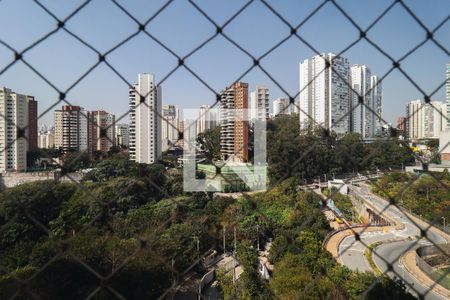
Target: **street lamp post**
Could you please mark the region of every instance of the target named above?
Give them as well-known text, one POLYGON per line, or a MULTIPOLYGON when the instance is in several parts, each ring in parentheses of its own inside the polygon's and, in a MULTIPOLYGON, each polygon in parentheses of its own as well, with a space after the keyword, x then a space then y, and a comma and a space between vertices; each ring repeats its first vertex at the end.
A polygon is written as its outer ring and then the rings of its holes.
POLYGON ((258 252, 260 248, 259 241, 259 224, 256 224, 257 236, 257 250, 258 252))
POLYGON ((225 229, 226 231, 225 226, 223 226, 223 232, 222 230, 223 236, 223 252, 225 256, 226 253, 226 244, 225 231, 225 229))
POLYGON ((398 267, 402 269, 402 278, 401 278, 403 283, 404 283, 406 282, 405 277, 405 272, 404 265, 400 262, 399 261, 398 267))
POLYGON ((200 248, 199 242, 200 244, 199 237, 197 236, 195 236, 193 237, 196 242, 197 254, 197 260, 199 260, 200 248))
POLYGON ((171 258, 171 270, 172 284, 175 284, 174 269, 175 259, 173 258, 171 258))

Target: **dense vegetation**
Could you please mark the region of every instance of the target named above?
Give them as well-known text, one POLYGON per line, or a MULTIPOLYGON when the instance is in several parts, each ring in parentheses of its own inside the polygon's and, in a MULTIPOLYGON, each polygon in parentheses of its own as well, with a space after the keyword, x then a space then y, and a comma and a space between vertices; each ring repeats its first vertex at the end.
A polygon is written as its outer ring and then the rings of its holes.
POLYGON ((441 224, 441 218, 444 217, 450 221, 450 212, 448 209, 450 206, 450 174, 446 169, 443 173, 418 175, 406 173, 393 173, 387 174, 375 182, 372 186, 373 191, 382 197, 387 198, 391 198, 398 205, 410 210, 414 213, 423 217, 436 224, 441 224))
MULTIPOLYGON (((268 192, 238 199, 222 198, 203 193, 186 194, 181 191, 181 176, 177 170, 166 171, 163 165, 141 165, 130 162, 124 157, 116 156, 98 164, 97 168, 89 174, 80 186, 71 183, 39 182, 21 185, 4 191, 0 194, 0 263, 3 268, 0 274, 0 299, 8 299, 20 290, 19 300, 29 298, 17 279, 30 279, 29 291, 43 299, 83 299, 100 286, 105 287, 95 294, 95 299, 112 299, 110 287, 128 299, 154 299, 163 293, 172 283, 172 259, 174 263, 174 276, 177 277, 193 263, 199 254, 211 248, 220 249, 222 228, 226 228, 227 245, 232 245, 233 233, 232 228, 236 227, 238 243, 238 258, 244 267, 236 292, 228 287, 226 279, 221 281, 222 291, 244 299, 293 299, 300 295, 310 299, 329 298, 357 298, 376 280, 373 275, 355 273, 337 264, 321 245, 329 227, 320 211, 320 199, 314 194, 295 191, 295 180, 289 179, 268 192), (259 237, 261 245, 273 238, 270 260, 276 265, 271 283, 261 280, 256 270, 257 262, 256 242, 259 237), (201 248, 197 252, 197 238, 201 248), (99 276, 107 276, 103 282, 99 276)), ((398 294, 406 297, 402 285, 383 278, 366 296, 371 299, 392 299, 398 294)))
POLYGON ((412 151, 394 139, 380 139, 368 144, 364 143, 359 134, 350 133, 338 138, 335 133, 319 128, 309 131, 300 132, 298 121, 298 116, 288 116, 267 121, 267 147, 270 178, 273 183, 288 177, 293 177, 299 180, 315 178, 327 174, 329 179, 334 174, 348 173, 368 170, 373 172, 377 169, 399 169, 403 166, 414 163, 414 157, 412 151))

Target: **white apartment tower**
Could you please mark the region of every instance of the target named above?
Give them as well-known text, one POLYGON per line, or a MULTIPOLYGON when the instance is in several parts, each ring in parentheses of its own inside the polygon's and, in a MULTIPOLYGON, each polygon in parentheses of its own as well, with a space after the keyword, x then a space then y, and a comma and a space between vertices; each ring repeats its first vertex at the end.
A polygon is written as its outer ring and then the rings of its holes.
POLYGON ((130 159, 139 163, 145 163, 149 164, 158 160, 161 155, 161 115, 162 111, 161 102, 162 97, 161 92, 161 87, 156 86, 154 75, 150 74, 139 74, 137 83, 129 90, 129 104, 130 108, 129 112, 130 126, 130 142, 129 146, 130 159))
POLYGON ((351 109, 350 128, 352 132, 358 133, 364 138, 370 138, 381 132, 381 111, 382 93, 381 84, 378 80, 377 76, 371 74, 370 69, 365 65, 355 65, 351 67, 351 85, 353 90, 351 92, 351 109), (358 103, 361 96, 362 104, 358 103))
POLYGON ((315 56, 300 63, 300 127, 303 129, 316 125, 320 125, 333 130, 337 133, 347 133, 350 129, 350 119, 348 115, 350 107, 350 68, 349 61, 345 58, 337 56, 331 53, 327 54, 323 54, 315 56), (330 68, 326 67, 329 62, 330 68))
POLYGON ((447 123, 445 118, 446 114, 446 109, 447 107, 445 102, 436 101, 432 101, 428 104, 424 104, 422 109, 423 119, 423 138, 432 138, 436 139, 440 137, 441 132, 445 130, 447 123))
POLYGON ((64 105, 61 110, 57 110, 54 112, 55 130, 55 138, 54 140, 55 148, 61 148, 64 152, 71 151, 88 151, 89 139, 88 112, 80 106, 76 106, 64 105))
POLYGON ((374 134, 377 135, 381 133, 383 122, 381 118, 382 114, 382 103, 383 99, 382 94, 382 86, 381 81, 380 81, 378 76, 374 75, 371 76, 372 101, 374 114, 372 120, 372 126, 374 129, 374 134))
POLYGON ((115 137, 116 145, 119 146, 125 147, 129 147, 129 124, 119 124, 115 125, 115 132, 116 136, 115 137))
POLYGON ((54 131, 52 130, 47 130, 49 131, 45 131, 38 133, 38 148, 48 148, 46 149, 54 148, 54 131))
POLYGON ((421 100, 414 100, 407 104, 406 109, 406 130, 410 139, 428 139, 432 138, 436 139, 440 137, 441 132, 445 130, 446 124, 446 105, 444 102, 436 101, 432 101, 428 104, 423 103, 421 100))
POLYGON ((422 134, 422 114, 421 112, 422 104, 421 100, 414 100, 412 101, 406 105, 406 131, 407 133, 409 138, 413 139, 417 139, 421 138, 422 134))
POLYGON ((288 115, 290 114, 289 99, 287 98, 277 98, 277 99, 273 101, 273 114, 275 117, 279 115, 288 115))
POLYGON ((371 128, 372 120, 372 114, 368 108, 368 107, 372 107, 371 98, 371 71, 366 65, 355 65, 351 67, 351 84, 354 91, 350 91, 352 95, 351 100, 351 109, 353 109, 351 116, 351 131, 358 133, 364 138, 371 137, 373 136, 373 128, 371 128), (362 97, 362 101, 365 105, 359 103, 359 97, 362 97))
POLYGON ((219 113, 219 109, 212 107, 208 105, 201 105, 199 109, 197 120, 196 131, 197 134, 202 133, 208 130, 215 128, 218 124, 219 113))
POLYGON ((450 63, 449 63, 447 64, 446 65, 446 84, 445 82, 446 90, 446 102, 447 108, 446 106, 447 125, 447 129, 449 129, 450 131, 450 63))
MULTIPOLYGON (((25 128, 28 124, 28 103, 27 96, 16 93, 7 88, 4 87, 0 89, 0 114, 5 117, 0 117, 0 147, 1 151, 0 156, 0 172, 11 171, 25 171, 27 163, 26 157, 27 147, 27 140, 19 136, 20 130, 19 128, 25 128)), ((27 134, 27 129, 25 129, 25 137, 27 134)))
POLYGON ((250 96, 251 120, 267 120, 269 117, 269 88, 262 86, 257 86, 255 91, 251 92, 250 96))

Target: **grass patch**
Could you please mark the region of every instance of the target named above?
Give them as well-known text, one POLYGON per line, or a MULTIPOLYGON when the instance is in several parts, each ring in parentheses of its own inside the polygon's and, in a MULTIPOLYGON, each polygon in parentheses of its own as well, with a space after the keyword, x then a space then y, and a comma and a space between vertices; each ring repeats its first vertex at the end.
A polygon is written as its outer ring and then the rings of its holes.
POLYGON ((373 249, 374 249, 383 243, 381 241, 370 244, 365 250, 364 255, 368 261, 370 266, 373 270, 374 271, 376 276, 380 276, 383 274, 377 266, 374 260, 372 255, 373 253, 373 249))
POLYGON ((447 289, 450 289, 450 272, 449 274, 450 269, 448 268, 446 268, 433 272, 431 275, 432 278, 441 285, 447 289))

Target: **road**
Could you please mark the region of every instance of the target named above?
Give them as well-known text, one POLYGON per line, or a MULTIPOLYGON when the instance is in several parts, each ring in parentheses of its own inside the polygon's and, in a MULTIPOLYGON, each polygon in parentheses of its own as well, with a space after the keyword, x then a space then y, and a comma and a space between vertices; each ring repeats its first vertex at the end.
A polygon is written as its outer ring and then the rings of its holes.
POLYGON ((391 241, 376 248, 373 255, 375 262, 381 271, 391 276, 403 279, 412 294, 416 294, 414 290, 425 296, 425 299, 445 299, 441 296, 431 291, 425 295, 428 289, 423 286, 405 270, 399 261, 402 255, 409 250, 425 245, 446 243, 445 239, 435 232, 429 231, 426 233, 427 237, 423 239, 418 239, 420 235, 420 229, 426 229, 426 227, 416 226, 404 213, 393 206, 389 206, 389 203, 383 199, 370 193, 366 184, 360 187, 350 186, 351 190, 370 203, 389 217, 405 225, 403 229, 380 232, 372 232, 362 233, 360 237, 360 241, 355 241, 355 236, 349 236, 342 241, 339 247, 339 258, 343 264, 353 270, 368 271, 372 270, 364 255, 365 247, 376 242, 387 241, 391 241), (388 264, 392 266, 393 271, 388 271, 388 264))

